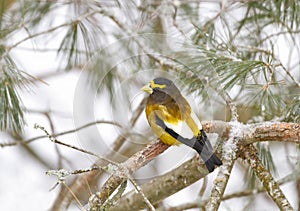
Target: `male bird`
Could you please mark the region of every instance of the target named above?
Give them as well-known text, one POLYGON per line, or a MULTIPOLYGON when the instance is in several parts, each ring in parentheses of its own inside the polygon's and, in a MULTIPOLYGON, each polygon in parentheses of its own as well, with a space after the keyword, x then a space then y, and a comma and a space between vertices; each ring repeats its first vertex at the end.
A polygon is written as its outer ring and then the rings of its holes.
POLYGON ((195 149, 200 155, 204 162, 209 172, 213 172, 215 165, 219 166, 222 165, 222 161, 214 154, 213 149, 205 133, 199 120, 192 110, 191 107, 185 98, 181 94, 179 90, 171 80, 160 77, 153 80, 141 89, 150 94, 147 101, 146 109, 146 116, 150 126, 154 132, 160 139, 164 143, 171 145, 178 145, 180 142, 195 149))

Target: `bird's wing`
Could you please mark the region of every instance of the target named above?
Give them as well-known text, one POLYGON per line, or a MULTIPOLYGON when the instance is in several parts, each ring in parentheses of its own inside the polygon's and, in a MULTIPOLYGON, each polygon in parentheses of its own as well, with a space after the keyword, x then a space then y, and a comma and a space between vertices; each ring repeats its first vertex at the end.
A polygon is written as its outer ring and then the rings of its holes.
POLYGON ((194 133, 193 132, 187 123, 183 121, 178 121, 177 124, 165 122, 165 125, 169 128, 173 130, 173 131, 177 133, 184 138, 190 139, 194 137, 194 133))
POLYGON ((214 153, 213 154, 213 149, 208 139, 204 130, 201 130, 201 137, 198 136, 198 137, 193 136, 191 139, 183 137, 175 131, 168 127, 162 119, 160 119, 156 114, 155 116, 156 120, 156 124, 161 127, 164 131, 171 135, 173 138, 186 145, 196 150, 200 155, 204 162, 205 162, 210 159, 210 158, 214 153))
MULTIPOLYGON (((159 105, 159 109, 154 111, 155 115, 161 119, 167 127, 171 129, 175 132, 179 134, 181 136, 185 138, 191 139, 192 138, 195 136, 195 133, 193 129, 187 121, 180 120, 176 119, 173 118, 175 117, 170 118, 170 114, 165 106, 159 105)), ((195 122, 194 126, 197 127, 196 123, 195 122)), ((197 135, 198 131, 196 134, 197 135)))
MULTIPOLYGON (((171 115, 166 107, 166 106, 161 105, 157 105, 155 109, 148 111, 148 121, 152 123, 156 122, 156 116, 160 118, 168 128, 172 129, 175 132, 181 135, 182 137, 187 138, 193 138, 194 135, 195 137, 195 133, 194 132, 187 122, 183 120, 181 120, 171 115)), ((151 127, 156 129, 157 135, 160 129, 161 131, 161 127, 157 127, 156 125, 152 124, 151 127)))
POLYGON ((181 134, 171 128, 175 126, 172 124, 168 124, 172 126, 170 127, 157 115, 155 115, 156 124, 163 129, 166 133, 170 134, 173 138, 182 143, 190 147, 194 148, 195 143, 197 140, 195 136, 193 136, 193 134, 191 130, 190 130, 192 137, 190 138, 183 137, 181 134))

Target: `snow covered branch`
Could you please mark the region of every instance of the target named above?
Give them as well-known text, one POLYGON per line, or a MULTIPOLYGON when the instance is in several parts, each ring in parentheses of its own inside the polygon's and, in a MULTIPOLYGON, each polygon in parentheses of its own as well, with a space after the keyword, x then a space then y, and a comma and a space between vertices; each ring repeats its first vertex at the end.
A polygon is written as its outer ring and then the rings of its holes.
POLYGON ((257 155, 257 149, 251 144, 246 146, 241 146, 241 149, 243 153, 244 157, 247 161, 248 163, 255 172, 257 176, 263 184, 264 187, 267 192, 272 199, 277 205, 280 210, 294 210, 289 202, 280 188, 278 183, 275 181, 272 175, 269 170, 265 168, 260 160, 257 155))
MULTIPOLYGON (((265 141, 288 141, 296 143, 300 142, 300 124, 278 122, 274 123, 249 124, 245 125, 240 123, 236 123, 237 125, 231 123, 220 121, 210 121, 208 122, 203 122, 203 128, 209 133, 217 133, 220 140, 224 140, 222 160, 224 164, 217 178, 215 189, 221 190, 214 194, 216 200, 213 207, 218 207, 222 199, 230 173, 232 167, 237 156, 235 152, 240 151, 240 147, 256 142, 265 141), (226 177, 223 181, 221 176, 226 177)), ((193 158, 170 172, 166 174, 156 178, 148 183, 141 185, 141 190, 153 205, 206 176, 208 172, 203 164, 197 158, 193 158)), ((119 165, 131 175, 135 173, 140 168, 145 165, 157 156, 165 151, 169 146, 165 145, 158 140, 135 154, 126 161, 119 165)), ((113 174, 105 183, 100 190, 91 197, 90 206, 96 208, 102 205, 121 184, 127 179, 126 175, 113 174)), ((120 210, 129 208, 134 211, 147 206, 140 193, 133 191, 120 198, 116 205, 110 208, 112 210, 120 210)), ((91 172, 95 177, 88 176, 88 181, 97 177, 95 172, 91 172)), ((78 180, 83 180, 87 179, 83 174, 78 180)))
POLYGON ((229 132, 229 137, 228 141, 224 143, 223 148, 223 165, 221 166, 216 179, 214 181, 214 186, 209 200, 206 206, 206 210, 218 210, 219 207, 227 185, 233 166, 237 157, 238 144, 239 142, 243 137, 243 135, 244 125, 236 121, 235 122, 228 123, 232 126, 230 134, 229 132))
MULTIPOLYGON (((300 143, 300 124, 295 123, 277 122, 265 122, 257 124, 248 124, 244 125, 243 133, 243 137, 240 141, 240 144, 246 145, 252 143, 258 142, 269 141, 289 142, 300 143)), ((209 133, 216 133, 223 139, 229 138, 229 134, 232 126, 228 123, 221 121, 210 121, 208 122, 203 122, 203 126, 205 130, 209 133)))
MULTIPOLYGON (((232 167, 236 158, 235 151, 240 151, 240 147, 252 142, 261 141, 266 141, 261 137, 265 137, 270 142, 274 136, 276 141, 286 141, 286 137, 289 141, 299 143, 299 138, 300 125, 291 123, 276 123, 245 125, 239 123, 233 124, 220 121, 213 121, 211 122, 204 122, 203 126, 206 131, 219 134, 221 140, 225 140, 224 147, 223 148, 227 149, 223 154, 222 160, 225 166, 220 168, 221 170, 216 180, 215 190, 212 195, 216 200, 207 207, 216 208, 223 199, 223 195, 230 173, 232 167), (285 131, 284 133, 287 137, 280 135, 280 131, 285 131), (221 179, 221 176, 225 176, 224 180, 221 179), (226 160, 228 160, 228 165, 226 165, 226 160)), ((193 158, 172 171, 160 176, 141 186, 142 191, 152 204, 158 203, 164 199, 204 177, 208 174, 203 164, 201 164, 197 158, 193 158)), ((134 191, 131 191, 120 199, 115 206, 110 208, 112 210, 138 210, 146 206, 142 199, 142 196, 134 191)))

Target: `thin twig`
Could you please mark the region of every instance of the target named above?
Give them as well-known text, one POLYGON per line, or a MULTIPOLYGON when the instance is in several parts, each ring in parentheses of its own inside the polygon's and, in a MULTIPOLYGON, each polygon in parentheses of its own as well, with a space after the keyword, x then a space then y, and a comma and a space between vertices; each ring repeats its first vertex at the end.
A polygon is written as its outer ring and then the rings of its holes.
POLYGON ((286 30, 288 31, 282 31, 278 32, 268 35, 260 40, 258 44, 258 45, 262 45, 262 43, 263 43, 268 40, 269 40, 273 37, 277 37, 281 35, 290 34, 296 34, 300 33, 300 30, 293 30, 295 31, 291 30, 286 30))
POLYGON ((203 181, 202 186, 199 192, 198 196, 202 198, 204 194, 207 187, 207 177, 204 177, 202 181, 203 181))
POLYGON ((52 135, 49 134, 47 130, 43 127, 37 124, 34 125, 35 129, 39 129, 43 131, 46 134, 50 141, 54 142, 54 143, 62 145, 73 149, 84 153, 87 154, 97 157, 99 159, 105 160, 106 161, 112 164, 117 165, 119 164, 115 162, 104 157, 92 152, 75 146, 62 142, 58 140, 52 135))
POLYGON ((10 51, 22 43, 33 38, 43 35, 48 34, 61 28, 72 25, 75 23, 81 22, 82 20, 87 18, 98 13, 102 13, 102 9, 98 9, 100 10, 95 10, 91 12, 84 14, 78 17, 74 20, 64 23, 46 30, 30 35, 16 42, 13 45, 9 46, 6 47, 6 50, 2 55, 0 59, 0 63, 2 63, 5 58, 6 57, 7 57, 10 51))
MULTIPOLYGON (((73 182, 70 186, 70 187, 76 194, 79 190, 81 193, 83 188, 86 184, 87 183, 92 184, 97 182, 98 181, 100 177, 102 172, 101 173, 100 171, 96 173, 92 172, 85 174, 75 179, 73 182)), ((72 202, 73 198, 71 194, 69 194, 67 189, 61 189, 61 190, 53 204, 52 210, 59 210, 66 209, 69 205, 72 202)), ((113 159, 114 155, 116 154, 115 152, 119 150, 123 145, 128 137, 122 133, 117 137, 117 138, 114 145, 113 146, 113 151, 106 154, 105 157, 107 157, 113 159)), ((145 99, 144 99, 133 113, 130 122, 130 128, 134 127, 135 124, 137 120, 142 112, 144 108, 145 99)), ((103 166, 108 164, 104 161, 105 160, 100 159, 96 161, 93 165, 99 166, 103 166)), ((128 132, 126 133, 124 134, 128 134, 128 132)))
POLYGON ((72 193, 72 191, 69 187, 65 182, 61 183, 63 184, 65 188, 69 190, 69 191, 72 195, 78 205, 82 208, 83 208, 83 206, 78 198, 75 194, 73 191, 72 193))
MULTIPOLYGON (((143 112, 146 101, 146 98, 144 98, 140 103, 137 109, 134 111, 130 120, 129 128, 132 128, 135 124, 142 112, 143 112)), ((120 134, 114 143, 112 147, 112 148, 114 151, 118 151, 123 145, 126 139, 126 136, 124 134, 120 134)))
POLYGON ((130 175, 137 171, 140 168, 150 162, 150 161, 170 147, 170 146, 165 144, 160 141, 156 141, 149 145, 140 151, 135 154, 127 160, 121 164, 119 164, 118 172, 113 174, 104 184, 101 188, 100 191, 91 196, 89 202, 91 208, 98 209, 103 205, 110 196, 117 188, 120 184, 124 182, 128 177, 130 175))
POLYGON ((133 178, 129 175, 129 177, 128 177, 131 182, 135 188, 137 192, 141 195, 148 208, 152 211, 155 211, 155 208, 154 207, 149 200, 145 195, 138 184, 137 184, 133 178))
MULTIPOLYGON (((119 123, 112 121, 103 120, 99 120, 97 121, 88 123, 82 126, 75 129, 69 130, 62 132, 54 134, 51 135, 55 137, 66 135, 72 133, 78 132, 78 131, 94 125, 99 124, 109 124, 114 125, 118 127, 123 128, 119 123)), ((41 139, 49 137, 46 135, 41 135, 43 136, 39 136, 28 139, 23 141, 19 141, 6 143, 0 143, 0 147, 4 147, 20 145, 22 144, 23 145, 28 144, 32 142, 41 139)))
MULTIPOLYGON (((58 145, 55 145, 55 149, 58 156, 58 168, 62 168, 62 161, 65 160, 70 163, 66 157, 61 154, 63 153, 61 153, 59 148, 58 145)), ((50 114, 47 112, 43 113, 44 115, 47 119, 49 123, 51 130, 51 134, 54 134, 55 132, 55 128, 53 122, 53 121, 50 114)), ((55 135, 54 138, 56 138, 55 135)))

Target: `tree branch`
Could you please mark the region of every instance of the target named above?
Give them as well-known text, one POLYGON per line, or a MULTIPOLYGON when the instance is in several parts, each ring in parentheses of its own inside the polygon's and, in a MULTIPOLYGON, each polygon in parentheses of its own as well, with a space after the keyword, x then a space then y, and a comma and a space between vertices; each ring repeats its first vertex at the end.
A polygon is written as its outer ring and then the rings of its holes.
MULTIPOLYGON (((160 202, 164 199, 204 177, 208 174, 204 165, 200 163, 198 159, 194 158, 186 162, 174 170, 154 179, 149 182, 142 185, 141 188, 146 197, 149 199, 152 204, 156 204, 160 202)), ((264 136, 268 140, 272 140, 271 137, 274 137, 274 127, 279 131, 280 124, 284 128, 294 128, 299 131, 286 131, 286 134, 291 142, 299 142, 299 138, 300 124, 288 123, 276 123, 269 123, 267 127, 269 131, 268 133, 263 128, 267 125, 263 124, 241 125, 242 129, 242 136, 239 142, 242 145, 251 141, 265 141, 261 138, 264 136)), ((131 191, 122 197, 118 202, 119 203, 109 210, 139 210, 146 207, 141 197, 141 196, 134 191, 131 191)), ((203 128, 210 133, 218 133, 221 138, 224 139, 229 138, 230 130, 232 126, 228 123, 220 121, 203 122, 203 128)), ((284 136, 278 136, 282 138, 276 138, 277 141, 286 141, 284 136)))
MULTIPOLYGON (((258 142, 270 141, 291 142, 296 143, 300 143, 300 123, 274 122, 263 122, 265 123, 254 124, 250 124, 244 125, 243 133, 243 137, 240 141, 240 144, 245 145, 258 142)), ((217 133, 223 139, 229 138, 229 134, 232 126, 228 123, 220 121, 210 121, 208 122, 204 122, 202 123, 205 130, 209 133, 217 133)))
MULTIPOLYGON (((104 172, 101 170, 97 171, 99 172, 92 171, 80 176, 73 181, 71 182, 70 187, 69 189, 71 189, 74 194, 80 194, 84 193, 85 198, 83 199, 87 199, 86 196, 92 191, 88 190, 90 189, 86 190, 87 183, 90 187, 97 187, 97 183, 99 179, 100 175, 104 172)), ((53 202, 52 210, 55 211, 66 209, 74 199, 73 195, 70 193, 68 189, 67 189, 63 187, 57 197, 54 203, 53 202)), ((115 152, 119 150, 123 145, 126 139, 126 137, 125 132, 119 135, 114 143, 113 147, 113 151, 108 153, 105 157, 112 159, 113 159, 115 152)), ((144 107, 145 100, 143 100, 138 107, 132 114, 129 127, 133 127, 134 126, 144 107)), ((92 166, 104 166, 109 165, 107 164, 109 163, 102 159, 98 159, 92 166)))
MULTIPOLYGON (((78 131, 94 125, 99 124, 110 124, 121 128, 122 130, 123 128, 119 123, 111 121, 102 120, 98 120, 98 121, 88 123, 80 127, 70 130, 58 133, 52 134, 53 137, 56 137, 65 135, 78 132, 78 131)), ((0 147, 6 147, 10 146, 23 145, 28 144, 34 141, 49 137, 46 135, 40 135, 42 136, 37 136, 29 139, 5 143, 0 143, 0 147)))
MULTIPOLYGON (((239 142, 244 145, 251 143, 263 141, 287 141, 296 143, 300 143, 300 124, 292 123, 277 122, 273 123, 250 124, 244 125, 243 133, 243 137, 239 142)), ((229 123, 221 121, 211 121, 207 122, 203 122, 203 129, 209 133, 216 133, 223 139, 228 139, 230 132, 232 126, 229 123)), ((72 186, 73 193, 82 192, 83 186, 86 186, 86 184, 90 184, 97 179, 100 172, 94 171, 85 174, 80 176, 72 186)), ((73 198, 71 194, 68 194, 68 190, 64 189, 59 195, 63 195, 63 197, 57 197, 61 200, 54 202, 53 210, 58 210, 62 207, 67 207, 70 202, 73 198)), ((191 183, 186 183, 184 187, 181 187, 181 189, 195 182, 199 179, 206 175, 206 174, 196 178, 190 176, 190 179, 195 179, 189 182, 191 183)), ((93 164, 97 166, 103 166, 108 164, 101 160, 93 164)), ((169 196, 163 194, 159 200, 169 196)), ((107 123, 104 121, 99 121, 99 123, 107 123)), ((60 134, 60 135, 68 134, 65 132, 60 134)), ((73 130, 69 132, 74 132, 77 130, 73 130)), ((195 168, 195 166, 191 166, 191 168, 195 168)), ((169 188, 174 188, 174 185, 169 188)), ((110 124, 113 122, 106 122, 110 124)), ((162 191, 158 189, 157 192, 162 191)), ((39 139, 38 137, 33 140, 39 139)), ((144 193, 146 192, 142 189, 144 193)), ((175 193, 171 191, 170 193, 175 193)), ((148 199, 148 195, 146 194, 146 195, 148 199)), ((56 134, 57 137, 59 134, 56 134)), ((87 124, 87 126, 91 124, 87 124)), ((150 200, 152 203, 154 202, 150 200)))
POLYGON ((237 157, 236 153, 238 149, 238 144, 243 137, 243 133, 244 127, 245 126, 240 123, 236 122, 231 122, 233 123, 228 123, 233 126, 232 127, 231 132, 230 132, 228 141, 224 144, 223 149, 223 164, 220 168, 220 170, 217 177, 214 181, 214 187, 213 187, 211 195, 207 204, 206 205, 206 210, 218 210, 228 182, 233 166, 237 157))
POLYGON ((289 142, 300 143, 300 124, 295 123, 277 122, 266 122, 268 123, 263 123, 251 125, 249 125, 249 131, 245 135, 243 143, 245 145, 252 143, 266 141, 274 141, 289 142))
POLYGON ((278 183, 276 182, 269 171, 263 166, 261 162, 257 156, 257 151, 255 147, 251 144, 247 146, 241 146, 241 150, 243 154, 244 157, 255 172, 257 176, 261 181, 262 182, 264 187, 267 191, 269 195, 272 199, 277 205, 280 210, 294 210, 285 196, 281 190, 278 183))
MULTIPOLYGON (((198 159, 198 155, 192 159, 184 163, 172 171, 169 172, 152 180, 140 186, 142 191, 152 204, 156 204, 160 202, 167 197, 175 193, 192 184, 202 178, 206 176, 208 172, 204 164, 198 159)), ((110 211, 124 211, 129 210, 133 211, 142 209, 146 207, 146 205, 142 198, 142 196, 134 191, 131 191, 124 196, 119 200, 115 206, 110 208, 110 211)))
MULTIPOLYGON (((264 193, 266 190, 262 187, 257 188, 259 189, 247 189, 240 192, 235 193, 226 195, 222 198, 223 202, 225 200, 228 200, 234 198, 250 196, 256 194, 260 193, 264 193)), ((196 208, 203 208, 203 210, 206 203, 207 203, 209 199, 203 199, 200 204, 199 201, 192 202, 190 203, 186 203, 175 207, 171 207, 165 210, 166 211, 178 211, 191 209, 196 208)), ((289 182, 297 180, 300 178, 300 169, 298 168, 290 174, 279 180, 278 179, 278 184, 281 185, 282 185, 289 182)))
MULTIPOLYGON (((132 174, 145 165, 168 148, 171 146, 165 144, 160 141, 156 141, 140 151, 135 154, 123 163, 119 165, 119 167, 116 172, 116 173, 111 176, 104 184, 100 190, 100 191, 90 197, 89 203, 92 210, 96 209, 97 211, 101 206, 118 187, 121 184, 128 179, 127 176, 132 174)), ((143 197, 138 192, 138 195, 142 197, 141 199, 144 203, 143 197)))

